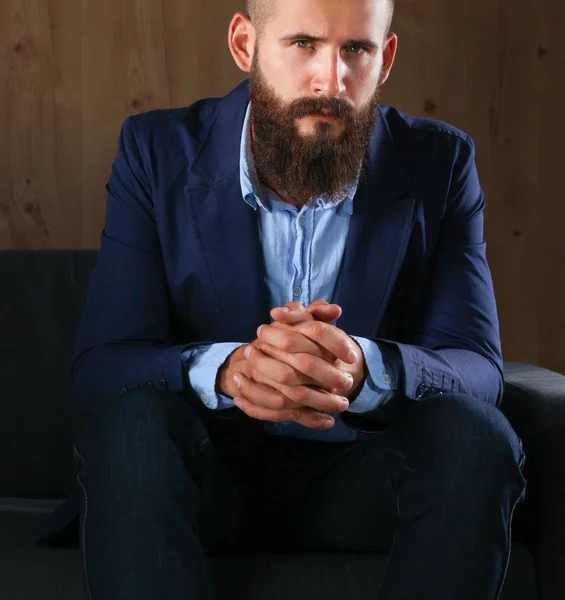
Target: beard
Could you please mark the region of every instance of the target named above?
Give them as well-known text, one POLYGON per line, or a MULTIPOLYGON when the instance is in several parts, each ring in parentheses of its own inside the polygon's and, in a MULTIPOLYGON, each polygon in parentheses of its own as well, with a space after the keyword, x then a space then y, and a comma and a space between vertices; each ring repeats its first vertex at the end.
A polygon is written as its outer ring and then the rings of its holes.
POLYGON ((364 161, 372 132, 377 120, 377 109, 380 99, 380 85, 377 86, 371 99, 357 111, 348 101, 334 97, 306 97, 287 102, 281 99, 266 80, 258 65, 256 52, 249 76, 250 87, 252 138, 255 167, 259 180, 274 191, 291 199, 301 207, 316 200, 331 204, 339 204, 345 200, 348 187, 363 177, 365 165, 364 161), (303 134, 298 130, 297 119, 314 114, 320 114, 323 110, 340 119, 332 122, 316 121, 311 133, 303 134), (332 130, 335 123, 341 124, 342 132, 336 135, 332 130))

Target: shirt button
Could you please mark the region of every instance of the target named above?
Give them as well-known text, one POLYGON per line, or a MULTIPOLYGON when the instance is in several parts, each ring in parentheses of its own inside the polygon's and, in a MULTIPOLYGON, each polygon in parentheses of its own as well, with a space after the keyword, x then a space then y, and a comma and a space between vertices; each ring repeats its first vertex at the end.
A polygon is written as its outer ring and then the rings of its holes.
POLYGON ((209 403, 209 401, 206 395, 201 393, 200 398, 205 405, 208 405, 209 403))
POLYGON ((302 293, 302 288, 298 286, 297 286, 293 288, 293 294, 295 297, 299 297, 302 293))
POLYGON ((304 215, 302 215, 299 220, 299 223, 300 225, 304 225, 306 221, 306 216, 304 215))
POLYGON ((390 375, 389 374, 385 374, 383 375, 382 375, 381 379, 384 384, 389 385, 392 383, 392 379, 390 375))

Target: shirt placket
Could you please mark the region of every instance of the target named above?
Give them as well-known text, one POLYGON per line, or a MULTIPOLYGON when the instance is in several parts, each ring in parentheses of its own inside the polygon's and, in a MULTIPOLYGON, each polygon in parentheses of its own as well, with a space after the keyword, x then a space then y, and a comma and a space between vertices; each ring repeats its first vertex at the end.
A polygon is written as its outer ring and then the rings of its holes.
POLYGON ((293 265, 293 276, 291 288, 291 292, 293 301, 297 301, 306 306, 311 303, 310 296, 310 288, 308 274, 308 267, 307 263, 309 242, 311 235, 311 229, 309 226, 311 219, 310 208, 303 208, 297 215, 295 219, 294 225, 296 233, 296 241, 294 250, 293 265))

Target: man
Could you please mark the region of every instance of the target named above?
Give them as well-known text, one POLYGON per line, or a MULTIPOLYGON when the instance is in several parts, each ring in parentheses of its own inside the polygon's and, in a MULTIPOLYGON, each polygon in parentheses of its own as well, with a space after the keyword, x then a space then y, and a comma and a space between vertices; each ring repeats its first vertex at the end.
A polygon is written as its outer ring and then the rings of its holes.
POLYGON ((81 535, 88 598, 105 599, 205 598, 207 583, 202 556, 218 552, 319 551, 390 552, 389 565, 377 595, 381 600, 498 599, 509 559, 511 514, 525 493, 522 444, 497 408, 503 389, 498 324, 483 235, 483 204, 470 137, 447 124, 410 117, 379 103, 379 91, 394 63, 398 37, 389 31, 393 8, 391 0, 255 0, 229 24, 229 47, 235 62, 250 78, 225 98, 203 100, 185 109, 152 112, 126 119, 109 183, 106 223, 77 341, 72 380, 79 405, 91 417, 77 448, 81 535))

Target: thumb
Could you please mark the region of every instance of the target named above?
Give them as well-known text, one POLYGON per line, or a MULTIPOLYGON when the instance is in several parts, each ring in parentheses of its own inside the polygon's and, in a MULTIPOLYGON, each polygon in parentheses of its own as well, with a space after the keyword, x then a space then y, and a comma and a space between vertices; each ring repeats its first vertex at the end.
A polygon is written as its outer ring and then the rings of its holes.
POLYGON ((335 304, 321 304, 317 305, 309 305, 308 310, 313 317, 317 320, 322 321, 326 323, 330 323, 338 319, 342 314, 342 310, 340 306, 335 304))
POLYGON ((334 321, 340 317, 342 313, 341 307, 336 304, 330 304, 323 300, 317 300, 306 307, 297 302, 289 302, 283 307, 278 307, 271 310, 271 317, 276 321, 282 324, 290 325, 304 321, 315 320, 319 320, 328 323, 334 321))
POLYGON ((271 310, 270 315, 274 321, 288 325, 290 325, 308 320, 314 320, 314 317, 310 313, 307 308, 297 302, 289 302, 283 307, 276 307, 271 310))

